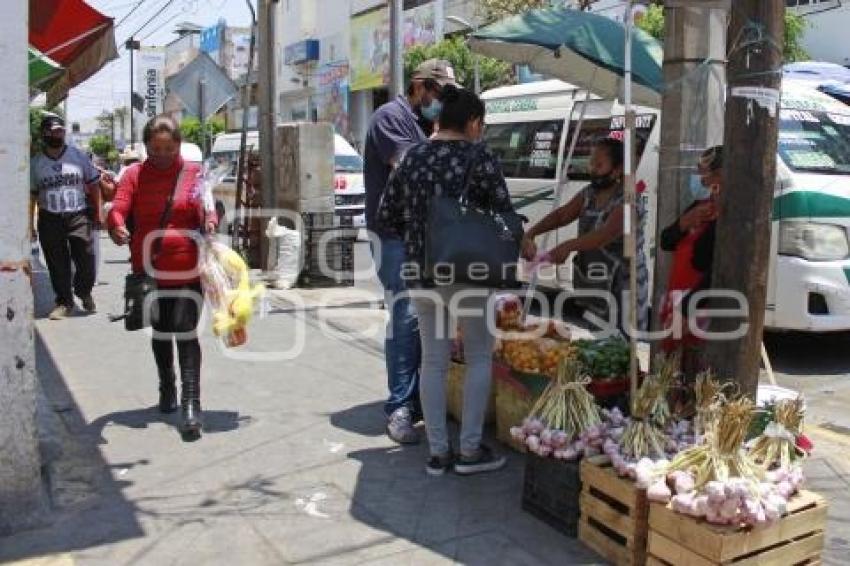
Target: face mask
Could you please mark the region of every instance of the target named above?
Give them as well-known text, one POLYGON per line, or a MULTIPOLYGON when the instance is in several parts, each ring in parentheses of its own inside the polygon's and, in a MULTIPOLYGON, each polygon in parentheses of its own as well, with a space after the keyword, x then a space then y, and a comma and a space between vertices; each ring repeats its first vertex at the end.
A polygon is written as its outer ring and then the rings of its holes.
POLYGON ((711 194, 710 190, 702 184, 702 180, 700 175, 691 175, 690 179, 689 188, 693 198, 695 201, 706 200, 710 198, 711 194))
POLYGON ((163 170, 171 167, 175 163, 175 158, 171 156, 152 156, 147 158, 148 160, 154 168, 163 170))
POLYGON ((432 100, 429 106, 422 106, 420 111, 423 117, 427 120, 431 122, 435 122, 437 121, 442 110, 442 103, 436 99, 432 99, 432 100))
POLYGON ((57 149, 62 147, 66 143, 63 139, 50 136, 51 137, 43 137, 43 141, 46 146, 52 149, 57 149))
POLYGON ((590 184, 593 189, 598 190, 603 190, 608 188, 615 184, 616 178, 611 174, 606 175, 591 175, 590 180, 590 184))

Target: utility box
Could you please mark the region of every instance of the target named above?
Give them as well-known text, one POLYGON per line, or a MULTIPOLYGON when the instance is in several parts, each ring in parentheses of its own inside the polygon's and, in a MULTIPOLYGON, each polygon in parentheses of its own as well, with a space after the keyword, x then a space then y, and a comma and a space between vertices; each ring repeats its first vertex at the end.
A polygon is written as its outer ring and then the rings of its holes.
POLYGON ((334 135, 331 123, 305 123, 283 123, 275 129, 275 165, 278 169, 279 184, 273 202, 275 208, 288 210, 298 214, 309 213, 334 213, 334 135))

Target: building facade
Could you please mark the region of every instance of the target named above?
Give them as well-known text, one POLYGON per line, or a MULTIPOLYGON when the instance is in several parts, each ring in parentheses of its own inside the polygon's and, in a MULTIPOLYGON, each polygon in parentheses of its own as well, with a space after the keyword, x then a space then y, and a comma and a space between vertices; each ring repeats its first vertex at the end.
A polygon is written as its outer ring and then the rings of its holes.
POLYGON ((838 0, 786 0, 787 8, 801 15, 806 19, 808 26, 803 39, 803 46, 809 54, 811 60, 829 62, 846 66, 850 66, 850 49, 844 35, 850 26, 850 2, 838 0))
MULTIPOLYGON (((333 123, 336 131, 361 150, 369 118, 375 109, 389 99, 390 49, 389 8, 387 0, 282 0, 278 5, 276 36, 277 80, 276 114, 279 121, 325 121, 333 123)), ((474 19, 474 0, 405 0, 403 32, 405 47, 435 43, 441 39, 446 31, 455 31, 458 25, 445 22, 446 15, 453 14, 468 19, 474 19)))

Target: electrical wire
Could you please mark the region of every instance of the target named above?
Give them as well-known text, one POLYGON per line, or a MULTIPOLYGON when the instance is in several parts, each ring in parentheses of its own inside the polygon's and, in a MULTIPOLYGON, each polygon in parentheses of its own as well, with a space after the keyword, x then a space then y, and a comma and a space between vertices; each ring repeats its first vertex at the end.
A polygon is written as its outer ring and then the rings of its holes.
MULTIPOLYGON (((128 40, 131 39, 137 35, 145 28, 149 25, 158 17, 169 7, 173 4, 175 0, 167 0, 165 4, 161 6, 161 8, 133 33, 128 37, 128 40)), ((126 44, 126 40, 124 43, 126 44)))
POLYGON ((143 5, 146 0, 139 0, 130 10, 129 12, 125 14, 119 22, 115 25, 115 29, 116 29, 126 22, 133 14, 137 9, 143 5))

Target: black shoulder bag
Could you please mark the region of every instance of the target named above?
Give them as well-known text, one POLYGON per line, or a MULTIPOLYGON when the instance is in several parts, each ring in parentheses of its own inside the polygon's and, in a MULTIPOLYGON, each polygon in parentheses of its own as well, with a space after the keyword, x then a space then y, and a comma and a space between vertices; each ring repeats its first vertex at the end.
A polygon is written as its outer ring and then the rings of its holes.
MULTIPOLYGON (((111 319, 115 321, 123 319, 126 331, 136 331, 158 323, 159 315, 158 302, 148 297, 157 290, 156 278, 144 271, 143 273, 130 273, 125 278, 125 289, 124 293, 125 305, 124 314, 111 319)), ((164 230, 170 216, 176 192, 183 178, 184 171, 181 169, 167 201, 159 222, 159 231, 164 230)), ((162 235, 154 241, 152 248, 152 258, 151 265, 153 265, 161 252, 162 242, 162 235)))
POLYGON ((522 225, 523 217, 514 211, 497 212, 477 209, 469 203, 468 193, 472 182, 473 173, 481 151, 481 146, 476 145, 470 155, 462 192, 458 198, 440 194, 433 195, 429 203, 428 224, 428 233, 426 237, 423 269, 426 281, 438 285, 449 283, 500 289, 519 287, 517 272, 523 230, 522 225))

